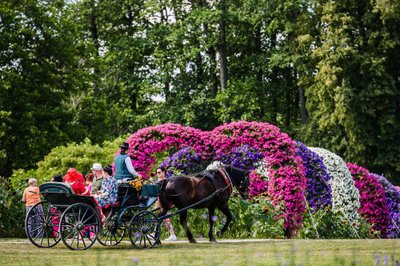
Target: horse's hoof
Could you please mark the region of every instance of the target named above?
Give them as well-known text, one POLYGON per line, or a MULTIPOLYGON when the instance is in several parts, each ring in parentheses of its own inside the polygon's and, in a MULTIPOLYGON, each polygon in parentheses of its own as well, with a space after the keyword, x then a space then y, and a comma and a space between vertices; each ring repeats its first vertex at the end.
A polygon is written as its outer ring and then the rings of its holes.
POLYGON ((189 239, 189 242, 195 244, 198 242, 194 239, 189 239))
POLYGON ((217 235, 220 239, 222 236, 222 231, 218 231, 217 234, 217 235))
POLYGON ((214 238, 213 238, 209 240, 211 241, 209 242, 214 242, 214 243, 218 241, 214 238))

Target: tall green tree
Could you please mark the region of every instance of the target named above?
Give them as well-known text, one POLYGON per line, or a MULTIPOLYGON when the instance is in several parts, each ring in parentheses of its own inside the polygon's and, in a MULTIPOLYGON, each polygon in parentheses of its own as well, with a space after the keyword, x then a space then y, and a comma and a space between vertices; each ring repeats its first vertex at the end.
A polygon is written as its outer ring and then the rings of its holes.
POLYGON ((315 84, 308 89, 310 116, 310 121, 308 137, 311 143, 327 148, 340 154, 350 161, 356 162, 378 172, 383 172, 390 175, 399 171, 400 133, 400 114, 399 65, 394 63, 399 60, 400 44, 399 34, 395 25, 399 25, 399 17, 391 12, 382 8, 382 4, 363 0, 355 1, 342 0, 333 2, 322 2, 321 31, 321 46, 316 49, 314 54, 318 61, 318 72, 315 78, 315 84))
POLYGON ((77 71, 78 59, 75 54, 74 40, 76 36, 74 26, 66 20, 66 12, 63 1, 52 1, 51 3, 33 0, 25 1, 14 0, 12 1, 1 1, 0 6, 0 108, 1 123, 0 144, 1 149, 0 164, 0 175, 9 176, 13 168, 27 168, 32 167, 53 147, 67 142, 70 138, 71 114, 64 106, 64 102, 68 101, 70 96, 82 83, 77 71))

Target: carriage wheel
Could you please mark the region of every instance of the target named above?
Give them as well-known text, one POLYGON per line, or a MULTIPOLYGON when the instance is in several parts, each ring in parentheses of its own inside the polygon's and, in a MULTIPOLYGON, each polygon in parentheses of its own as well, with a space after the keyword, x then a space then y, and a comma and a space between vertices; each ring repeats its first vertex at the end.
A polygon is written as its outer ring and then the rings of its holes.
POLYGON ((114 213, 106 220, 101 232, 100 233, 97 238, 100 243, 105 246, 114 246, 120 243, 122 240, 125 234, 125 224, 119 218, 119 213, 117 212, 118 213, 114 213))
POLYGON ((82 203, 78 203, 70 206, 64 211, 61 217, 60 226, 60 230, 61 238, 63 242, 69 249, 76 250, 82 250, 86 249, 90 247, 95 243, 97 235, 99 231, 100 227, 100 219, 98 214, 92 207, 87 204, 82 203))
POLYGON ((133 246, 140 249, 147 249, 151 248, 156 245, 159 241, 160 233, 160 224, 155 214, 151 212, 147 211, 141 211, 133 217, 129 226, 129 230, 128 232, 130 240, 133 246))
POLYGON ((40 248, 49 248, 55 246, 60 240, 58 227, 59 225, 61 213, 58 209, 49 205, 47 201, 43 201, 36 204, 31 208, 27 214, 25 221, 25 230, 28 237, 31 242, 36 246, 40 248))

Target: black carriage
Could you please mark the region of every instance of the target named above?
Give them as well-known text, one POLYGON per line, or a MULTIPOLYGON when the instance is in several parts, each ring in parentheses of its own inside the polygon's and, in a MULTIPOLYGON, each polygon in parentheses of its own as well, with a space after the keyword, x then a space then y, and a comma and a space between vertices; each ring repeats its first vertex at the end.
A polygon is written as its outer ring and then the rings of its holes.
POLYGON ((118 245, 127 234, 133 246, 139 248, 149 248, 159 242, 159 223, 149 223, 149 216, 153 221, 155 217, 154 211, 146 211, 157 199, 158 185, 144 185, 140 192, 128 184, 120 184, 118 191, 118 203, 105 209, 106 217, 102 222, 99 207, 95 199, 89 196, 76 195, 68 184, 56 182, 49 182, 40 186, 40 192, 44 200, 32 207, 26 216, 25 227, 26 233, 30 241, 37 247, 48 248, 55 246, 61 240, 69 249, 80 250, 89 248, 97 241, 106 246, 118 245))

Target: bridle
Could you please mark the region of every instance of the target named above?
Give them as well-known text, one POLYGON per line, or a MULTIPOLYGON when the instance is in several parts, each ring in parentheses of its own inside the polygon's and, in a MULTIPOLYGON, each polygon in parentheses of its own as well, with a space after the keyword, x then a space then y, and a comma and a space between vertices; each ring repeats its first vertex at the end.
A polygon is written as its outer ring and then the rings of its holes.
MULTIPOLYGON (((229 186, 230 191, 232 194, 233 188, 233 184, 236 186, 239 193, 243 198, 248 198, 249 195, 248 190, 249 184, 249 180, 248 173, 246 173, 243 179, 244 180, 241 180, 239 184, 236 184, 236 182, 233 182, 231 177, 224 167, 219 167, 218 170, 224 178, 227 184, 227 188, 229 186)), ((228 166, 231 167, 232 169, 232 166, 228 166)))

